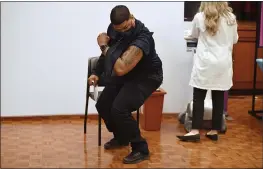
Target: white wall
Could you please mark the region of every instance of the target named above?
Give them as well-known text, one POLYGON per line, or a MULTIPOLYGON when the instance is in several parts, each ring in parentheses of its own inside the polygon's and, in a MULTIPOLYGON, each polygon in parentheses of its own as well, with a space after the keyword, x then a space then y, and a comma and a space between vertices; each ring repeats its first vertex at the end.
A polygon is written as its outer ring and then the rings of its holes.
MULTIPOLYGON (((1 9, 1 86, 1 116, 53 115, 54 114, 83 114, 85 106, 87 63, 88 57, 95 56, 100 53, 99 49, 96 43, 96 38, 99 32, 106 31, 109 21, 109 14, 112 7, 121 3, 116 2, 74 2, 2 2, 1 9)), ((184 2, 123 2, 137 18, 144 22, 149 29, 155 32, 154 36, 156 43, 156 49, 163 62, 164 74, 164 83, 162 86, 168 93, 165 97, 164 112, 179 112, 184 110, 188 101, 192 98, 192 88, 188 85, 192 64, 192 58, 191 54, 186 52, 185 42, 183 38, 183 34, 184 28, 190 26, 183 21, 183 8, 184 2)), ((90 101, 89 113, 97 113, 94 106, 94 102, 90 101)))

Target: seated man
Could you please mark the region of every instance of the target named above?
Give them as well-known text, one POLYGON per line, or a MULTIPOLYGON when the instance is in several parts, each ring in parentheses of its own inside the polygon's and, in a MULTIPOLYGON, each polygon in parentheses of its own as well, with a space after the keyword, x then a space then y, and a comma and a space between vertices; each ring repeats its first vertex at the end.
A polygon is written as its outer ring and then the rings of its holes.
POLYGON ((89 84, 92 85, 92 84, 96 85, 102 72, 107 74, 107 69, 109 69, 110 79, 107 83, 97 102, 96 107, 98 111, 105 123, 108 130, 113 133, 113 138, 103 146, 106 150, 123 146, 128 146, 131 142, 132 151, 128 156, 123 159, 123 163, 136 163, 149 158, 149 150, 146 140, 141 135, 140 130, 135 119, 132 117, 131 112, 135 111, 141 107, 149 96, 162 84, 163 78, 162 63, 155 50, 155 43, 151 32, 138 20, 133 17, 126 6, 120 5, 113 8, 110 15, 111 23, 108 28, 107 33, 102 33, 97 37, 98 44, 102 52, 97 65, 91 76, 89 78, 89 84))

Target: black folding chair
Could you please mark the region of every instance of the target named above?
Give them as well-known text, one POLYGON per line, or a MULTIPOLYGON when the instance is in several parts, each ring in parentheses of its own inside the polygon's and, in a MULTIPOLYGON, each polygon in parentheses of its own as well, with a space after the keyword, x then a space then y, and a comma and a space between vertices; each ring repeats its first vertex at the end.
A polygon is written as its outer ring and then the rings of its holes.
MULTIPOLYGON (((90 91, 90 87, 87 79, 86 101, 85 110, 84 127, 84 134, 86 134, 87 128, 87 120, 88 110, 89 98, 90 98, 95 101, 94 94, 95 93, 90 91)), ((88 61, 88 74, 87 78, 90 77, 91 74, 93 69, 95 68, 99 59, 99 57, 90 57, 88 61)), ((101 117, 99 114, 98 119, 98 145, 101 146, 101 117)), ((98 85, 99 87, 103 87, 105 86, 103 78, 103 76, 101 76, 99 80, 98 85)), ((139 108, 137 111, 137 122, 139 128, 139 108)), ((99 91, 98 93, 98 97, 99 97, 102 91, 99 91)))

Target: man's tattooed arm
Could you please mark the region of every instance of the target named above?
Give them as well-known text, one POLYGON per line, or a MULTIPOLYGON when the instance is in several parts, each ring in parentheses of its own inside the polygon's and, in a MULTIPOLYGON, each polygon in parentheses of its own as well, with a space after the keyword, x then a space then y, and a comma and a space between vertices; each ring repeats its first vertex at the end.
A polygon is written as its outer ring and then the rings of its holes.
POLYGON ((122 55, 116 62, 114 66, 114 70, 117 75, 118 76, 122 76, 126 74, 134 68, 141 59, 143 57, 143 53, 141 49, 135 46, 130 46, 122 55))

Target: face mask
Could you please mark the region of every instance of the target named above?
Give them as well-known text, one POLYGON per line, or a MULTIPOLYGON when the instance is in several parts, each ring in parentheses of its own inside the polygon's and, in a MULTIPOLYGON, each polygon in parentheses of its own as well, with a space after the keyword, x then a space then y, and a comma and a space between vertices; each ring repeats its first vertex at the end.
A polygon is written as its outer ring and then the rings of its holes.
POLYGON ((108 36, 109 34, 111 38, 111 43, 113 43, 113 44, 123 39, 124 39, 128 38, 132 36, 135 30, 135 29, 136 28, 132 27, 128 30, 124 32, 120 32, 116 31, 111 27, 108 32, 108 36))
POLYGON ((131 36, 132 36, 133 32, 134 32, 134 28, 133 27, 128 30, 124 32, 118 32, 117 35, 122 38, 127 38, 131 36))

